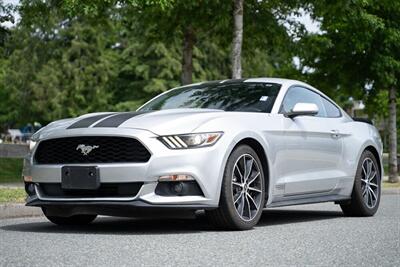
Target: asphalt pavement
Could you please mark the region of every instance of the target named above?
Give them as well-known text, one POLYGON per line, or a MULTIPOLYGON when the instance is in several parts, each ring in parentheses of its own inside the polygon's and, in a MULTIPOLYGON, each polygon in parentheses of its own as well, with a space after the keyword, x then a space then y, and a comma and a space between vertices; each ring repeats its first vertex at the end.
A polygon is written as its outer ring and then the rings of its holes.
POLYGON ((221 266, 302 266, 306 265, 325 266, 349 266, 356 265, 379 266, 400 266, 400 194, 382 195, 380 209, 374 217, 364 218, 351 218, 343 216, 338 206, 330 203, 271 209, 264 212, 259 225, 250 231, 218 231, 209 226, 204 216, 200 214, 196 219, 143 219, 100 217, 92 225, 81 227, 60 227, 47 222, 44 217, 11 219, 0 220, 0 266, 221 266))

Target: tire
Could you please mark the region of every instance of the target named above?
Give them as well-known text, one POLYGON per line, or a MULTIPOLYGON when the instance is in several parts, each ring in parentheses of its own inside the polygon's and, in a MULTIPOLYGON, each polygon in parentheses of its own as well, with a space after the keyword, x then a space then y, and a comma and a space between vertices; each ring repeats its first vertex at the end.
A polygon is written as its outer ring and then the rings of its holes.
POLYGON ((53 223, 57 225, 85 225, 89 224, 95 220, 97 216, 98 215, 74 215, 69 217, 51 216, 46 215, 45 211, 44 213, 45 215, 48 220, 53 223))
POLYGON ((356 216, 360 217, 373 216, 378 209, 380 201, 381 191, 381 173, 377 160, 372 152, 367 150, 362 153, 358 166, 355 179, 352 193, 350 202, 344 203, 340 205, 343 212, 346 216, 356 216), (369 174, 368 166, 372 166, 371 171, 369 174), (373 175, 375 172, 375 176, 373 175))
POLYGON ((261 162, 256 152, 250 147, 246 145, 240 145, 232 152, 227 161, 225 168, 224 175, 221 187, 221 192, 219 205, 218 209, 206 211, 206 215, 211 224, 220 229, 239 230, 247 230, 252 228, 259 222, 265 202, 265 184, 264 173, 261 162), (244 161, 248 167, 252 163, 250 171, 244 169, 244 161), (248 176, 247 180, 244 176, 248 176))

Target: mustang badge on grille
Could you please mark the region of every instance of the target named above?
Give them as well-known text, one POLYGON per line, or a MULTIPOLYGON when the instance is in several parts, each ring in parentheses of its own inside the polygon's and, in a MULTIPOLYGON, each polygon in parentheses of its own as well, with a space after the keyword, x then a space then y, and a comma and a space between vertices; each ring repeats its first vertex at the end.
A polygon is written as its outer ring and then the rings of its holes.
POLYGON ((91 151, 97 148, 99 148, 99 146, 97 145, 90 146, 90 145, 79 144, 76 149, 76 150, 80 150, 81 152, 84 156, 88 155, 91 151))

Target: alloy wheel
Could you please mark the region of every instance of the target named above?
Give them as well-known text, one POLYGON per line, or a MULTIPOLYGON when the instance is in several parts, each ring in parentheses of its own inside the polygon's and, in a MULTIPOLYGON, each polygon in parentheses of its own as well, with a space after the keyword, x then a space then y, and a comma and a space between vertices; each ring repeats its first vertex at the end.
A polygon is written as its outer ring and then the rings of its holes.
POLYGON ((241 219, 246 221, 250 221, 257 215, 262 203, 262 188, 263 178, 260 169, 257 162, 254 157, 249 154, 242 154, 237 160, 233 168, 232 175, 232 193, 234 205, 237 212, 241 219))
POLYGON ((362 166, 361 183, 362 194, 364 201, 364 202, 367 206, 367 207, 371 209, 375 207, 377 203, 379 195, 379 173, 372 159, 368 158, 366 158, 363 162, 362 166))

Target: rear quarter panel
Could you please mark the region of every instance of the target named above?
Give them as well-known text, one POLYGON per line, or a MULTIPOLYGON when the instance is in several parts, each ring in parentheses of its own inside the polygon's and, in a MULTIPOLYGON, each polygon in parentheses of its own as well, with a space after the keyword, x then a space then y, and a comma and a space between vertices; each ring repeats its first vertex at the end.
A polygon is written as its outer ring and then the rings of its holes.
POLYGON ((382 154, 383 148, 381 139, 378 130, 372 125, 366 123, 353 121, 348 121, 350 122, 343 123, 340 131, 343 136, 343 159, 341 169, 342 167, 354 184, 354 179, 357 169, 358 163, 360 159, 361 155, 366 148, 371 146, 376 149, 379 155, 378 162, 380 162, 381 168, 381 173, 383 176, 382 159, 382 154))

